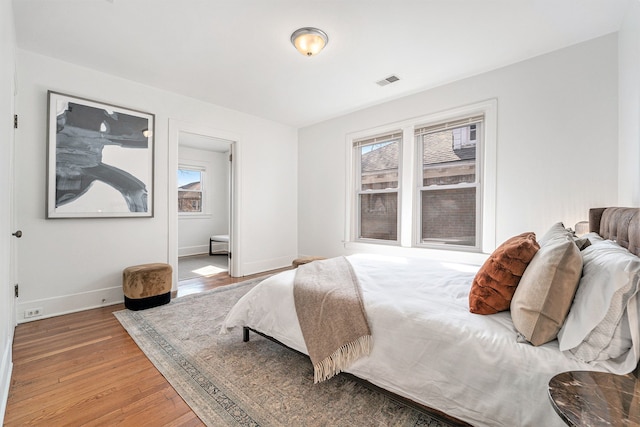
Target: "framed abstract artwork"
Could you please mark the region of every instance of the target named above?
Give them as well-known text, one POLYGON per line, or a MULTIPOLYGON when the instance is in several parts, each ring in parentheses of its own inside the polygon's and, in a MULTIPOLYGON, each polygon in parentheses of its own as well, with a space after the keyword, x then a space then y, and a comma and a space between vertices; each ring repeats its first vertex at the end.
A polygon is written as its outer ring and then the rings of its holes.
POLYGON ((47 187, 46 218, 153 217, 154 135, 155 115, 86 99, 49 91, 48 96, 47 187))

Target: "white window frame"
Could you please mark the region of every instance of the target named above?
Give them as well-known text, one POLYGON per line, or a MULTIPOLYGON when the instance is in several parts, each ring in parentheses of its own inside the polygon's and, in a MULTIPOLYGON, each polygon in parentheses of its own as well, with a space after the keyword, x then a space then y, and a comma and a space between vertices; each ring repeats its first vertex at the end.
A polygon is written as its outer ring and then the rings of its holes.
MULTIPOLYGON (((208 200, 206 186, 207 169, 205 163, 193 162, 181 162, 178 166, 178 170, 184 169, 185 170, 191 170, 200 172, 201 184, 201 189, 200 191, 202 195, 201 200, 201 212, 183 212, 177 211, 179 218, 205 218, 210 216, 208 209, 208 200)), ((179 196, 180 190, 176 189, 179 196)))
POLYGON ((374 135, 364 138, 357 138, 352 141, 353 171, 355 199, 354 204, 356 215, 354 219, 354 239, 355 241, 389 245, 399 245, 400 241, 402 209, 401 203, 402 181, 402 162, 403 140, 404 136, 402 130, 396 129, 392 131, 374 135), (358 141, 367 140, 375 140, 380 138, 380 142, 398 140, 399 145, 398 162, 398 184, 395 189, 361 190, 361 156, 356 154, 356 150, 361 146, 371 144, 364 144, 357 146, 358 141), (396 193, 398 198, 398 203, 396 240, 389 240, 368 238, 360 237, 361 231, 361 209, 360 196, 368 194, 385 194, 396 193), (383 138, 392 135, 398 137, 392 138, 383 138))
MULTIPOLYGON (((484 254, 490 253, 495 249, 496 237, 497 134, 497 99, 490 99, 472 104, 353 133, 346 134, 346 161, 347 179, 344 241, 346 250, 377 252, 396 254, 423 255, 427 252, 444 259, 468 260, 463 256, 454 254, 479 252, 467 247, 458 246, 450 248, 417 245, 420 218, 415 214, 418 199, 416 164, 418 155, 415 141, 414 128, 467 116, 484 114, 483 145, 479 163, 479 178, 482 196, 477 201, 477 207, 480 211, 481 219, 481 228, 478 247, 484 254), (382 250, 382 246, 389 247, 380 241, 370 242, 362 242, 357 239, 357 223, 359 214, 357 204, 355 159, 353 145, 354 141, 381 134, 390 133, 400 128, 403 133, 403 140, 399 170, 398 208, 399 212, 399 244, 397 249, 382 250)), ((481 259, 470 255, 469 262, 476 262, 481 259)))
MULTIPOLYGON (((435 188, 425 187, 423 183, 423 155, 424 146, 423 141, 417 141, 418 137, 414 136, 414 142, 417 155, 415 167, 416 182, 414 210, 415 226, 414 243, 416 247, 471 251, 477 252, 481 250, 483 217, 482 213, 483 191, 483 170, 484 134, 484 114, 480 120, 480 132, 482 136, 473 140, 476 147, 475 170, 475 179, 473 183, 469 183, 450 185, 439 185, 435 188), (460 245, 431 242, 422 242, 422 192, 452 189, 462 189, 464 188, 475 188, 476 201, 475 206, 475 213, 476 223, 474 240, 476 245, 460 245)), ((443 130, 450 122, 466 121, 472 118, 481 116, 476 114, 453 117, 448 119, 424 124, 415 127, 416 130, 425 127, 443 125, 443 130)), ((459 148, 468 147, 472 144, 463 144, 459 148)), ((461 122, 460 127, 465 126, 461 122)))

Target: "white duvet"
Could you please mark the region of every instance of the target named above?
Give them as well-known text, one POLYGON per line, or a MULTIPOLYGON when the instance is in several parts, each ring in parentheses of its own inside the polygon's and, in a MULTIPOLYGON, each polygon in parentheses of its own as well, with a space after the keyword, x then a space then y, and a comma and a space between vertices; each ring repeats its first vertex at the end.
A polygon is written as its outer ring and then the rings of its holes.
MULTIPOLYGON (((371 354, 355 362, 347 371, 390 391, 478 426, 560 426, 565 425, 550 404, 547 385, 553 375, 569 370, 591 370, 595 369, 559 351, 557 340, 539 347, 517 341, 517 335, 508 311, 488 316, 469 313, 468 296, 472 280, 479 267, 421 259, 372 255, 354 255, 348 257, 361 285, 365 309, 372 332, 373 344, 371 354)), ((294 269, 268 278, 250 291, 231 309, 223 325, 223 332, 238 326, 248 326, 272 337, 290 347, 306 354, 306 349, 294 307, 293 293, 294 269)), ((606 363, 600 366, 607 371, 606 363)))

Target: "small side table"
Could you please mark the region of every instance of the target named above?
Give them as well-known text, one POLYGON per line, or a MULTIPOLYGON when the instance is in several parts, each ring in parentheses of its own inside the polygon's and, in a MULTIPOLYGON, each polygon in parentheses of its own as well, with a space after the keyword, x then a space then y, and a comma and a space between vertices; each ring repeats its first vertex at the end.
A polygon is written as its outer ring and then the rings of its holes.
POLYGON ((560 417, 570 426, 640 426, 640 381, 637 368, 633 373, 625 375, 617 375, 603 372, 581 371, 564 372, 553 377, 549 383, 549 397, 553 407, 560 417))

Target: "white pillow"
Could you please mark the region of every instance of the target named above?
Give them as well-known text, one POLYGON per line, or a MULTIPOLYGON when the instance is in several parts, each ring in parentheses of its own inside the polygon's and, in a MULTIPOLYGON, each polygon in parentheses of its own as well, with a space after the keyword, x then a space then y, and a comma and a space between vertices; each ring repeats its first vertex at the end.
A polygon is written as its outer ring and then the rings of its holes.
MULTIPOLYGON (((625 310, 623 315, 611 338, 610 343, 602 348, 591 345, 589 341, 598 341, 596 337, 592 337, 588 341, 584 341, 575 348, 570 350, 578 359, 592 361, 604 361, 618 358, 627 352, 632 346, 632 338, 627 311, 625 310)), ((590 334, 599 334, 598 327, 590 334)))
POLYGON ((579 237, 588 239, 592 245, 601 242, 605 241, 598 233, 594 232, 589 232, 579 237))
POLYGON ((631 297, 637 293, 640 281, 640 259, 612 241, 606 240, 586 248, 581 252, 583 259, 583 275, 567 318, 558 335, 559 347, 563 352, 569 350, 578 358, 586 362, 619 357, 628 351, 632 346, 630 334, 621 321, 631 297))

